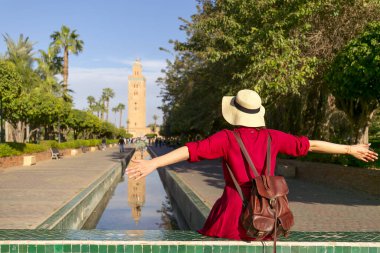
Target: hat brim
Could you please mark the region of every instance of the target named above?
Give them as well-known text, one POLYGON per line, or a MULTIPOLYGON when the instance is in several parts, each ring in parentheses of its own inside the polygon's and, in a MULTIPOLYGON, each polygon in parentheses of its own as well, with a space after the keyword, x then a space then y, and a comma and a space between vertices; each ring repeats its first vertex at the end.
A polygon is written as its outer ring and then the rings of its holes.
POLYGON ((264 114, 265 116, 265 109, 262 105, 259 112, 254 114, 246 113, 236 108, 233 101, 234 101, 235 96, 224 96, 222 100, 222 114, 225 120, 232 125, 238 126, 257 127, 264 127, 265 125, 264 114))

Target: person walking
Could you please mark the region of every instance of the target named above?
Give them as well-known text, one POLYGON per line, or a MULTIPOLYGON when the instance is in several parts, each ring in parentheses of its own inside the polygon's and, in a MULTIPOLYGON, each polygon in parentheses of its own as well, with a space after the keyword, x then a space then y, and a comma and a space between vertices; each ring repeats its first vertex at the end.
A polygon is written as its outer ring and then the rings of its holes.
POLYGON ((119 146, 119 152, 121 153, 125 151, 124 147, 125 145, 125 139, 126 138, 120 137, 118 142, 119 146))
POLYGON ((102 150, 104 151, 106 148, 106 139, 104 136, 102 139, 102 150))
POLYGON ((253 173, 240 150, 235 134, 240 136, 256 169, 260 175, 265 174, 267 145, 269 138, 271 139, 270 168, 270 175, 274 175, 276 164, 276 157, 278 153, 294 156, 305 156, 309 152, 351 155, 366 162, 377 160, 378 154, 369 149, 369 144, 343 145, 317 140, 310 140, 305 136, 296 136, 272 129, 266 129, 264 119, 265 109, 262 105, 260 96, 254 91, 245 89, 238 92, 236 96, 224 96, 222 102, 222 114, 225 120, 236 128, 232 130, 222 130, 203 140, 187 143, 183 146, 164 155, 148 160, 133 160, 131 165, 126 172, 129 177, 139 179, 146 176, 158 168, 182 161, 197 162, 204 159, 211 159, 222 158, 225 187, 222 195, 215 203, 202 229, 197 231, 203 235, 238 240, 255 240, 255 238, 249 237, 239 221, 242 210, 242 200, 235 186, 227 168, 228 165, 241 188, 245 196, 249 196, 252 184, 253 173))

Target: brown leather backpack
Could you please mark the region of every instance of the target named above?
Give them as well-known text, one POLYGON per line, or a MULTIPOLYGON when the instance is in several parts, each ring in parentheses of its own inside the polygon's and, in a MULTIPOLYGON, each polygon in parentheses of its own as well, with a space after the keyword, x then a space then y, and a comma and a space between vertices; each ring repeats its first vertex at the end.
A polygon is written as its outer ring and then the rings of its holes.
POLYGON ((252 189, 248 200, 244 196, 241 189, 228 165, 227 166, 237 190, 243 201, 243 210, 240 219, 241 224, 246 230, 247 235, 255 238, 259 240, 266 239, 271 236, 274 241, 274 253, 276 249, 276 242, 277 236, 281 235, 288 236, 290 228, 294 225, 294 220, 293 215, 289 208, 288 203, 287 195, 289 191, 284 177, 280 176, 270 176, 270 167, 271 139, 268 134, 268 138, 266 163, 267 169, 265 175, 259 175, 239 135, 235 132, 233 132, 243 154, 254 174, 255 178, 252 179, 252 189))

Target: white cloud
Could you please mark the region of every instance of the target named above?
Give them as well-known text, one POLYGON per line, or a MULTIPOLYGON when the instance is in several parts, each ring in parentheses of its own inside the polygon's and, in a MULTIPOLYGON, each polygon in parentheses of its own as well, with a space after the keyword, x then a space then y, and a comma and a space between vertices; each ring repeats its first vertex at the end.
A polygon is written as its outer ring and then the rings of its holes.
MULTIPOLYGON (((79 109, 83 109, 88 107, 87 100, 87 96, 92 96, 96 99, 99 99, 104 88, 110 88, 114 90, 115 96, 110 102, 110 108, 114 107, 119 103, 128 104, 127 98, 128 92, 128 77, 131 73, 131 67, 134 61, 129 61, 125 60, 125 64, 130 66, 125 67, 115 68, 69 68, 69 88, 75 91, 73 95, 74 99, 75 107, 79 109)), ((154 114, 158 115, 159 117, 158 123, 161 124, 162 120, 162 113, 157 107, 161 105, 161 99, 158 97, 160 93, 160 88, 156 83, 157 77, 162 76, 161 69, 165 67, 165 61, 151 60, 142 61, 143 69, 143 74, 146 78, 147 82, 147 124, 152 123, 154 114)), ((115 118, 117 121, 117 126, 119 123, 119 115, 114 115, 111 111, 110 113, 109 121, 113 123, 115 118)), ((126 126, 127 110, 123 112, 122 125, 126 126)))

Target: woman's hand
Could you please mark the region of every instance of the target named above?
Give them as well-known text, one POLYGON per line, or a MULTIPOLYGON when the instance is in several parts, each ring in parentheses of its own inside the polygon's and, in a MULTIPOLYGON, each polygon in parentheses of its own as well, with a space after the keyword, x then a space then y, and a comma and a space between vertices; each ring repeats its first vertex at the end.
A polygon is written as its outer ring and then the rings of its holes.
POLYGON ((367 162, 371 161, 372 162, 378 159, 378 154, 369 148, 370 146, 370 144, 356 144, 358 145, 353 145, 347 146, 347 154, 349 154, 360 160, 367 162))
POLYGON ((142 160, 132 159, 130 165, 131 166, 126 169, 126 173, 130 179, 131 178, 138 180, 146 176, 152 172, 156 169, 157 169, 153 160, 142 160))

